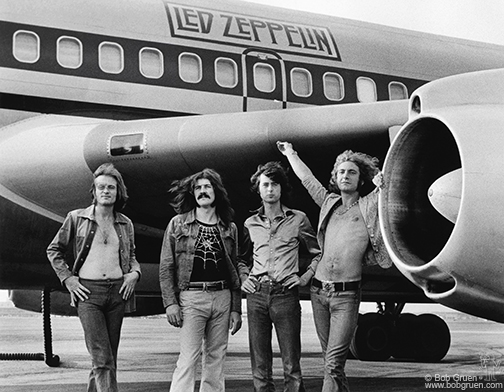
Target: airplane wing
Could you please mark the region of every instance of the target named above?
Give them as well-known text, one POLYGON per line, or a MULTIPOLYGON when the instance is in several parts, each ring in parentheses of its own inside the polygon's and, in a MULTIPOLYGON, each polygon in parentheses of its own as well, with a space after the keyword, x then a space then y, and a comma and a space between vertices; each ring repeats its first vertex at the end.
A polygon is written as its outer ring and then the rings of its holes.
MULTIPOLYGON (((237 214, 236 219, 239 227, 260 201, 249 189, 249 179, 259 164, 284 158, 276 149, 276 140, 290 140, 319 179, 326 184, 337 153, 349 148, 368 152, 383 159, 390 144, 390 130, 407 120, 407 101, 389 101, 369 104, 357 104, 247 113, 226 114, 129 121, 111 121, 50 115, 33 118, 12 126, 0 135, 0 187, 6 226, 21 216, 28 224, 19 226, 20 232, 1 244, 9 258, 3 257, 0 281, 4 288, 33 288, 45 286, 59 287, 45 257, 45 249, 68 210, 89 205, 90 197, 88 192, 92 173, 102 162, 111 161, 123 173, 130 195, 126 213, 136 223, 138 257, 148 279, 143 279, 138 289, 146 293, 158 292, 157 271, 161 239, 166 225, 173 214, 168 193, 171 182, 207 167, 215 168, 223 177, 237 214), (22 247, 27 236, 36 238, 36 246, 22 247), (9 252, 14 249, 23 249, 17 252, 9 252)), ((293 175, 294 190, 290 206, 306 211, 315 226, 319 210, 293 175)))

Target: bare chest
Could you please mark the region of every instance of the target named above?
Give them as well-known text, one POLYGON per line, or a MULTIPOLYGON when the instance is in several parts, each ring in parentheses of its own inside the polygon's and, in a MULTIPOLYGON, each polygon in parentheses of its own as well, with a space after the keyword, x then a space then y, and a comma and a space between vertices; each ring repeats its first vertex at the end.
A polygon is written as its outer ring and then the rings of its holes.
POLYGON ((110 231, 97 230, 92 242, 90 250, 82 267, 79 272, 79 277, 90 279, 115 279, 119 278, 123 275, 120 263, 119 250, 119 239, 113 226, 110 231))
POLYGON ((323 251, 322 256, 317 273, 319 279, 335 281, 357 280, 360 279, 361 270, 365 252, 369 244, 369 238, 366 226, 363 218, 358 207, 353 209, 341 215, 333 214, 329 219, 325 231, 323 251))

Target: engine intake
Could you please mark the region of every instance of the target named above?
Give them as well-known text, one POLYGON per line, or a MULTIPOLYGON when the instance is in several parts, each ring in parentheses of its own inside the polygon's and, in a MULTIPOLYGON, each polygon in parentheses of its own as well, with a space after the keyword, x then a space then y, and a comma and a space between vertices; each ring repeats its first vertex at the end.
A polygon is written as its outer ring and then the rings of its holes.
POLYGON ((504 71, 499 72, 492 71, 437 81, 418 90, 413 98, 422 102, 422 111, 413 114, 394 140, 384 163, 385 186, 380 196, 380 220, 385 243, 395 265, 410 280, 424 290, 427 297, 455 309, 484 318, 504 322, 504 245, 504 218, 501 205, 504 192, 504 94, 500 91, 491 104, 485 92, 485 85, 491 89, 487 94, 495 93, 494 79, 498 76, 501 84, 504 71), (474 101, 469 105, 467 96, 459 96, 453 91, 457 86, 462 90, 468 85, 474 85, 476 80, 482 80, 482 86, 471 90, 474 101), (474 91, 484 92, 480 101, 474 91), (449 101, 446 96, 460 101, 449 101))

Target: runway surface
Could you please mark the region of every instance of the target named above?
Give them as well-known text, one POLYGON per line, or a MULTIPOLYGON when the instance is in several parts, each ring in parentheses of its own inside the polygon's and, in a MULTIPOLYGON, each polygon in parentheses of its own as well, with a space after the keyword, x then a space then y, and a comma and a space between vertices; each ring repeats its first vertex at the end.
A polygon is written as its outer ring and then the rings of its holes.
MULTIPOLYGON (((452 336, 452 346, 446 357, 439 363, 417 363, 400 361, 391 359, 385 362, 364 362, 356 360, 348 360, 346 369, 352 392, 408 391, 504 391, 504 325, 476 318, 455 312, 439 313, 449 325, 452 336), (482 355, 486 360, 486 367, 482 365, 482 355)), ((121 392, 149 392, 168 391, 172 374, 178 354, 178 330, 168 325, 164 316, 125 319, 119 352, 118 379, 121 392)), ((90 361, 84 343, 78 318, 53 316, 51 320, 53 333, 53 352, 61 357, 61 367, 51 369, 42 361, 0 361, 0 392, 37 392, 56 391, 65 392, 84 391, 90 367, 90 361)), ((42 315, 18 310, 5 304, 0 306, 0 353, 14 353, 43 352, 42 329, 42 315)), ((234 392, 253 391, 252 387, 246 318, 244 318, 244 326, 235 336, 231 337, 226 365, 226 391, 234 392)), ((308 391, 321 391, 323 364, 311 314, 304 311, 302 331, 302 370, 308 391)), ((274 375, 278 391, 282 391, 282 369, 275 339, 274 375)))

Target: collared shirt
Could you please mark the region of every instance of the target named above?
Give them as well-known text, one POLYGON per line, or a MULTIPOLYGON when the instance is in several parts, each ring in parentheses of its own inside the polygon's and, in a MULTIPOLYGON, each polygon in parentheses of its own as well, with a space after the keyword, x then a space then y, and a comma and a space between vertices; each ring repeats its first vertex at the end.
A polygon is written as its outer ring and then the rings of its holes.
MULTIPOLYGON (((78 276, 79 271, 86 259, 93 241, 97 228, 97 223, 94 212, 95 211, 94 204, 85 209, 80 209, 69 212, 61 227, 47 249, 48 258, 62 284, 68 278, 72 276, 78 276), (73 257, 71 270, 68 265, 65 256, 71 249, 73 252, 73 257)), ((121 213, 117 212, 115 214, 114 226, 119 240, 119 254, 121 267, 123 274, 135 271, 141 274, 140 265, 136 259, 135 253, 134 236, 134 229, 132 221, 121 213)), ((126 313, 130 313, 135 311, 135 299, 133 294, 126 304, 126 313)))
MULTIPOLYGON (((378 213, 378 204, 379 188, 376 189, 364 197, 359 198, 359 207, 367 228, 369 239, 369 245, 363 261, 363 265, 378 265, 383 268, 388 268, 392 265, 392 261, 385 247, 379 226, 378 213)), ((317 237, 320 247, 323 253, 326 226, 329 219, 334 210, 341 202, 341 195, 329 192, 312 174, 303 179, 302 183, 308 191, 313 200, 321 207, 318 228, 317 237)))
MULTIPOLYGON (((249 266, 250 276, 259 277, 264 275, 276 282, 281 282, 288 277, 299 272, 299 247, 302 243, 310 254, 316 257, 320 252, 316 238, 315 233, 305 213, 282 206, 283 214, 277 217, 271 222, 264 214, 264 208, 260 209, 245 221, 244 228, 244 237, 240 257, 240 265, 245 264, 249 266)), ((240 280, 244 281, 248 277, 242 275, 240 280)))

